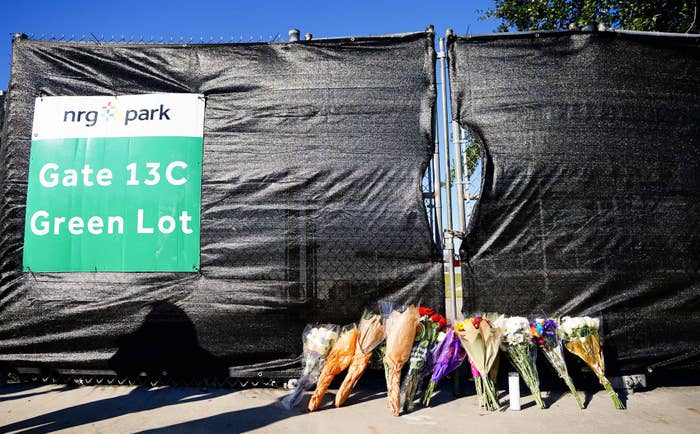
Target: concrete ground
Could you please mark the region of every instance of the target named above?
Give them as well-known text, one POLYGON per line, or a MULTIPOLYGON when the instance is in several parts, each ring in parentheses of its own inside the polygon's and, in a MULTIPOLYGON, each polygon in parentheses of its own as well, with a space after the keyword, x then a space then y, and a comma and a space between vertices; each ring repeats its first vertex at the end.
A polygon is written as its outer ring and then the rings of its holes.
POLYGON ((530 397, 523 398, 523 410, 518 412, 506 410, 490 413, 479 409, 475 395, 455 399, 445 386, 435 398, 431 408, 418 408, 412 413, 392 418, 386 403, 386 394, 379 381, 369 385, 361 381, 358 389, 343 408, 332 408, 333 390, 326 396, 321 409, 313 414, 306 411, 307 396, 299 408, 292 411, 282 410, 276 402, 289 392, 282 389, 205 390, 194 388, 111 386, 70 387, 61 385, 43 385, 11 384, 0 388, 0 432, 38 433, 43 432, 99 433, 197 433, 202 432, 225 433, 250 432, 267 433, 396 433, 456 432, 581 433, 696 433, 700 432, 700 387, 657 388, 651 391, 634 393, 627 397, 628 411, 616 411, 606 393, 585 394, 587 409, 580 411, 571 397, 559 392, 542 394, 550 408, 543 410, 536 409, 530 397))

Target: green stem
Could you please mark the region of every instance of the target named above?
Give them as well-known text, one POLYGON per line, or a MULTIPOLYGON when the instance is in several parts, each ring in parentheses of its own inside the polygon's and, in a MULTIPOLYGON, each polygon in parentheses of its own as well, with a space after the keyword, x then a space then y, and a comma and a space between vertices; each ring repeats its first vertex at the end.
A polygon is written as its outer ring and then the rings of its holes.
POLYGON ((407 385, 404 400, 405 398, 404 407, 406 411, 412 411, 414 407, 414 400, 416 395, 420 380, 422 376, 419 369, 415 369, 409 372, 407 379, 407 385))
POLYGON ((490 411, 495 411, 499 409, 500 405, 494 383, 488 376, 482 377, 484 382, 485 400, 485 408, 490 411))
POLYGON ((430 381, 428 386, 424 395, 423 401, 422 402, 424 406, 428 407, 429 405, 437 383, 430 381))
POLYGON ((540 391, 538 386, 534 385, 533 384, 530 388, 535 400, 535 401, 540 409, 544 409, 547 407, 546 406, 542 397, 541 396, 540 391))
POLYGON ((625 408, 624 404, 620 400, 618 395, 614 389, 609 381, 606 381, 603 385, 605 390, 609 393, 611 397, 616 409, 620 410, 624 410, 625 408))
POLYGON ((527 351, 516 347, 510 347, 508 353, 513 364, 520 373, 524 381, 530 390, 537 405, 541 409, 547 408, 540 394, 538 376, 535 368, 529 359, 527 351))
POLYGON ((569 388, 572 395, 575 399, 580 409, 584 410, 584 406, 576 389, 570 377, 568 375, 564 377, 563 378, 565 382, 569 388))
POLYGON ((481 377, 474 377, 475 384, 475 388, 477 393, 477 397, 479 402, 479 406, 481 407, 485 407, 483 381, 481 377))

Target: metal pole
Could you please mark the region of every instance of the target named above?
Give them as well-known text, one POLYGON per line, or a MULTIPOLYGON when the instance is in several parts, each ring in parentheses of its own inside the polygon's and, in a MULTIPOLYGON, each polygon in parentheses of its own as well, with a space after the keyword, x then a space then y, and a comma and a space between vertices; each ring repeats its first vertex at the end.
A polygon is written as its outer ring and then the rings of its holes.
POLYGON ((446 192, 445 196, 446 214, 446 227, 444 232, 445 246, 448 258, 448 270, 450 281, 450 290, 452 313, 452 320, 457 321, 456 289, 454 267, 454 253, 453 230, 452 216, 451 185, 450 176, 451 172, 450 165, 450 151, 449 146, 447 102, 446 75, 446 63, 445 38, 441 37, 439 40, 439 47, 440 51, 437 56, 440 61, 441 90, 442 136, 443 153, 445 165, 445 188, 446 192))
MULTIPOLYGON (((443 245, 442 236, 443 232, 442 217, 442 202, 440 164, 440 152, 439 133, 437 111, 437 107, 433 107, 433 117, 434 121, 433 126, 434 148, 433 158, 431 162, 432 173, 433 177, 432 182, 435 216, 435 222, 436 224, 434 228, 435 232, 435 242, 442 256, 443 252, 443 245)), ((434 35, 434 26, 430 25, 426 27, 426 32, 434 35)))
MULTIPOLYGON (((437 232, 441 238, 443 233, 442 216, 442 202, 441 181, 440 158, 440 148, 437 118, 437 107, 434 110, 434 117, 435 121, 433 129, 435 143, 434 144, 434 155, 431 163, 433 171, 433 189, 436 217, 436 222, 437 232)), ((443 243, 441 239, 437 239, 436 243, 442 252, 443 247, 443 243)))
POLYGON ((460 138, 460 126, 458 122, 453 120, 452 123, 452 135, 453 149, 455 160, 455 171, 457 194, 457 198, 458 202, 457 207, 459 222, 459 230, 464 233, 466 229, 465 199, 464 188, 462 149, 462 144, 460 138))

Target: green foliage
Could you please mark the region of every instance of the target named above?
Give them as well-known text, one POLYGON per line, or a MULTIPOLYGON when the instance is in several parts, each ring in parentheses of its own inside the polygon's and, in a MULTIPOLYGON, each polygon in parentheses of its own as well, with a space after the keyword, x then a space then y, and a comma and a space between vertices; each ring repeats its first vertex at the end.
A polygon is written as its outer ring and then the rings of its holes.
POLYGON ((686 33, 699 33, 698 0, 527 0, 494 0, 494 8, 479 12, 483 19, 499 19, 500 23, 497 30, 504 32, 512 30, 522 31, 533 30, 549 30, 566 29, 571 22, 581 27, 594 22, 604 24, 609 27, 618 29, 686 33))
POLYGON ((470 134, 471 139, 471 143, 468 143, 463 153, 462 157, 463 165, 468 168, 470 174, 472 173, 477 163, 481 157, 481 151, 482 149, 476 134, 470 134))

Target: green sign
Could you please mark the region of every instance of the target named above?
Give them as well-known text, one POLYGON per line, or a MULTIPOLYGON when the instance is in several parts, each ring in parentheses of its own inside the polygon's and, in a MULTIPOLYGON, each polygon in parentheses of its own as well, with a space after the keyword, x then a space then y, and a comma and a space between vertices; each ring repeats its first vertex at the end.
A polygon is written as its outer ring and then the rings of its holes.
POLYGON ((204 107, 203 99, 191 94, 155 94, 149 95, 111 97, 58 97, 38 99, 36 104, 28 183, 23 264, 25 271, 48 272, 112 271, 125 272, 193 272, 199 270, 201 184, 203 141, 202 135, 204 107))

